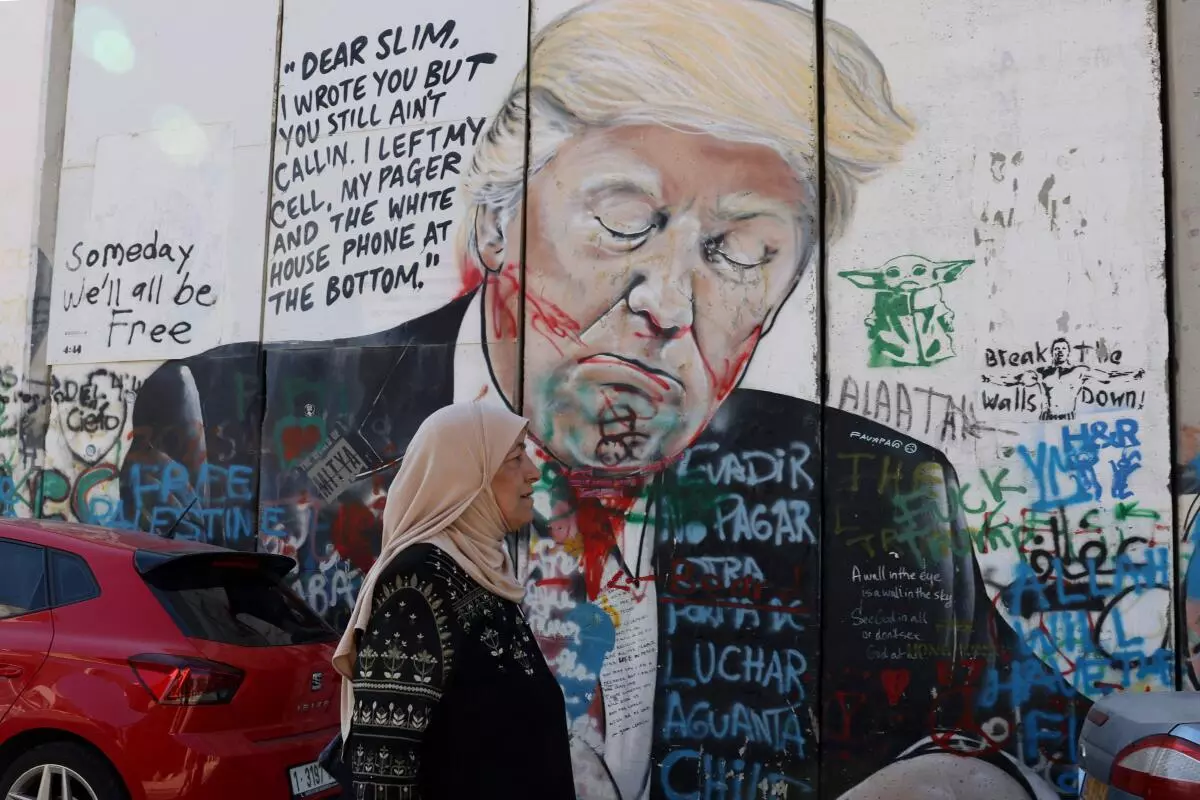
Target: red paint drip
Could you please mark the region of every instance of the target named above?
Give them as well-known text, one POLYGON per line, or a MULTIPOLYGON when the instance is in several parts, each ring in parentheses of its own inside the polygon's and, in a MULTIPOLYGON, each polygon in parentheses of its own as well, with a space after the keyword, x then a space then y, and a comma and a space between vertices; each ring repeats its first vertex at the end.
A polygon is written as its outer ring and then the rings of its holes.
POLYGON ((596 600, 600 593, 604 569, 609 556, 617 545, 617 538, 624 528, 624 515, 632 505, 630 502, 625 508, 608 509, 600 498, 586 497, 580 499, 576 509, 576 519, 583 546, 581 561, 588 601, 596 600))
POLYGON ((486 290, 489 297, 493 321, 491 338, 498 340, 507 338, 516 339, 519 328, 513 301, 514 296, 519 293, 519 283, 516 276, 511 273, 516 270, 515 265, 508 265, 500 275, 488 272, 486 290))
POLYGON ((618 540, 625 530, 626 518, 635 504, 641 484, 631 481, 619 486, 607 486, 608 491, 598 492, 588 491, 588 480, 571 481, 571 488, 575 498, 574 517, 582 545, 580 561, 588 601, 594 600, 601 594, 604 570, 610 556, 618 546, 618 540))

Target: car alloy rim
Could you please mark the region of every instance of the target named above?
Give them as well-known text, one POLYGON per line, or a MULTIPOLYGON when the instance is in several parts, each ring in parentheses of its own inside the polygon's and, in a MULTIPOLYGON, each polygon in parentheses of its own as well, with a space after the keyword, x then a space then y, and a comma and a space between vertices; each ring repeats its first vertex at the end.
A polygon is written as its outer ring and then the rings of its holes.
POLYGON ((53 764, 45 764, 32 768, 21 775, 9 789, 5 800, 98 800, 97 795, 80 775, 67 767, 53 764))

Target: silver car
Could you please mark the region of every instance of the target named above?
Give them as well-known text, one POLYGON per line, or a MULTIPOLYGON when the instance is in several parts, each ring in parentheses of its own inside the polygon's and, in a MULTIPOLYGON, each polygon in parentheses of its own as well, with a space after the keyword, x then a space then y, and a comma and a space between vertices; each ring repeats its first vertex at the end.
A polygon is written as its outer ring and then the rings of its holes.
POLYGON ((1089 712, 1079 738, 1081 770, 1081 800, 1200 800, 1200 693, 1183 692, 1114 693, 1098 701, 1089 712))

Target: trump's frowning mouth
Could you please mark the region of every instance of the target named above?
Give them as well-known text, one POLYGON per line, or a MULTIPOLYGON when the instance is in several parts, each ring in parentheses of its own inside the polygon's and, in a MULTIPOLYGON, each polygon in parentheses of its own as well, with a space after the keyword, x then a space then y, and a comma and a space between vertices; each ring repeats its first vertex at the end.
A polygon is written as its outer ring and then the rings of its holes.
POLYGON ((580 377, 596 385, 640 394, 653 403, 676 403, 682 400, 684 388, 681 380, 665 370, 653 367, 639 360, 608 353, 601 353, 579 359, 580 377))

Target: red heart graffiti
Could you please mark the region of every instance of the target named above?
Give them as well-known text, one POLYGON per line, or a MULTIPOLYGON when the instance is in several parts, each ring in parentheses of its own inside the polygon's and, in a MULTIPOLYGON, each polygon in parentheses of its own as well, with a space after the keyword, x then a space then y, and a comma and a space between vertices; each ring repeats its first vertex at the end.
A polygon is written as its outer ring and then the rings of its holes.
POLYGON ((891 706, 896 706, 910 681, 911 675, 908 669, 888 669, 881 672, 881 680, 891 706))
POLYGON ((282 451, 283 461, 289 464, 309 452, 317 446, 320 440, 320 428, 315 425, 302 425, 285 428, 282 432, 282 451))
POLYGON ((335 548, 340 555, 364 572, 370 569, 377 556, 376 544, 380 539, 381 521, 370 509, 357 502, 350 501, 341 505, 332 524, 331 538, 335 548))

